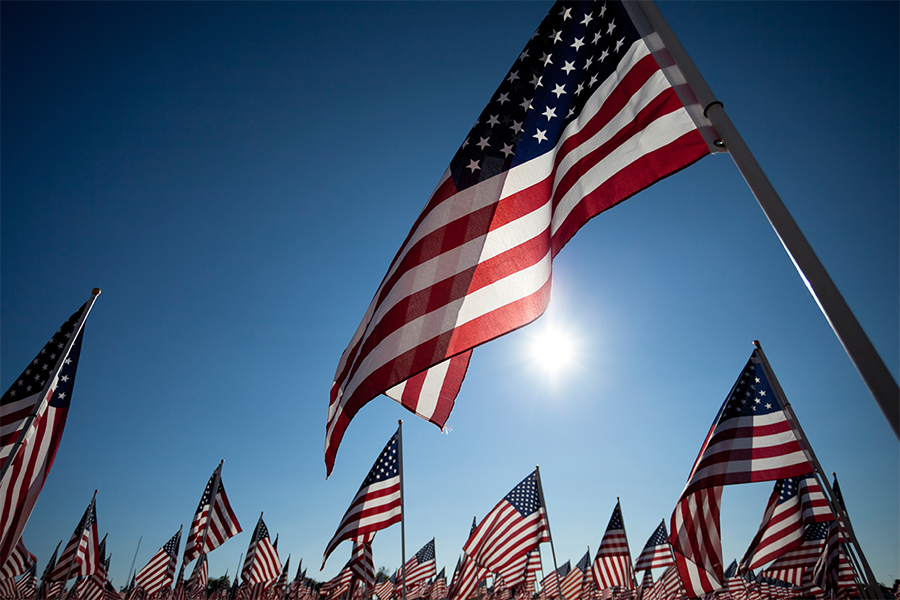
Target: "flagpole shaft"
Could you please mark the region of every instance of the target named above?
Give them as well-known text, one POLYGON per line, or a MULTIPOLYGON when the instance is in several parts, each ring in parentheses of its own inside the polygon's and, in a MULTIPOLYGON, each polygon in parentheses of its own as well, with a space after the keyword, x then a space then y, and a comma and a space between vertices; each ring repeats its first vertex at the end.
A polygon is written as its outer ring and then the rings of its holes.
POLYGON ((133 573, 136 560, 142 539, 142 536, 140 536, 133 559, 129 572, 128 576, 126 578, 126 582, 130 580, 133 573))
POLYGON ((547 526, 548 537, 550 540, 551 550, 554 566, 554 573, 556 576, 556 582, 560 600, 564 600, 561 589, 561 584, 558 572, 557 560, 556 558, 552 535, 549 523, 549 518, 547 506, 544 497, 539 469, 539 465, 536 465, 536 479, 541 505, 544 511, 544 519, 546 520, 547 526))
POLYGON ((812 447, 800 424, 782 387, 769 363, 759 341, 754 340, 754 345, 758 351, 774 391, 782 404, 784 412, 802 443, 805 454, 815 470, 815 476, 827 493, 827 498, 834 515, 843 518, 846 525, 848 536, 860 556, 865 572, 867 582, 868 592, 872 598, 883 598, 876 581, 858 541, 849 522, 849 518, 834 499, 834 493, 826 477, 821 476, 824 472, 812 447))
POLYGON ((896 437, 900 440, 900 388, 846 302, 758 163, 724 110, 722 103, 718 101, 654 3, 647 1, 638 3, 648 20, 662 40, 703 109, 704 114, 714 126, 729 154, 751 190, 819 307, 887 420, 896 437))
POLYGON ((402 433, 402 420, 398 420, 398 463, 400 486, 401 529, 401 594, 402 600, 406 600, 406 569, 405 546, 405 518, 403 474, 403 456, 402 433))

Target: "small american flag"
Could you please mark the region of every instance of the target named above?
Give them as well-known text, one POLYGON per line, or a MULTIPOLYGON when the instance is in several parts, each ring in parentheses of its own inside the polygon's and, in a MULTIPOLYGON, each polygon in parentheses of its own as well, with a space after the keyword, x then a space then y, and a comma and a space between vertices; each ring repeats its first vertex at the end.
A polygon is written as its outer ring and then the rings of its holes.
POLYGON ((27 550, 21 537, 17 543, 15 548, 0 569, 0 579, 11 579, 27 571, 36 565, 36 557, 27 550))
POLYGON ((579 562, 575 566, 560 582, 560 588, 562 592, 562 596, 567 600, 577 600, 581 598, 586 576, 591 563, 590 554, 589 549, 579 562))
POLYGON ((827 598, 836 598, 838 590, 838 573, 841 556, 841 540, 840 527, 837 521, 833 521, 829 525, 823 549, 812 570, 812 577, 814 584, 824 591, 827 598))
POLYGON ((668 542, 666 529, 664 519, 648 540, 636 561, 634 567, 634 571, 638 571, 656 568, 663 568, 674 564, 671 548, 668 542))
POLYGON ((616 585, 617 586, 627 589, 634 589, 633 574, 631 568, 631 559, 621 511, 620 503, 617 502, 598 550, 592 567, 593 577, 599 591, 616 585))
POLYGON ((182 529, 180 529, 170 538, 135 576, 135 587, 142 587, 148 597, 157 593, 162 587, 170 584, 174 576, 180 546, 182 529))
POLYGON ((92 575, 97 569, 99 562, 99 541, 97 532, 95 496, 89 504, 84 514, 51 573, 49 578, 54 581, 64 581, 71 577, 92 575))
POLYGON ((434 584, 431 589, 430 596, 430 600, 442 600, 446 598, 448 590, 445 573, 445 568, 442 568, 435 579, 434 584))
POLYGON ((17 597, 25 600, 29 600, 33 598, 37 590, 36 567, 36 563, 33 563, 16 584, 16 589, 17 597))
POLYGON ((277 550, 270 540, 269 533, 261 514, 249 544, 240 577, 249 585, 264 582, 269 582, 277 578, 282 568, 277 550))
POLYGON ((406 585, 410 587, 418 583, 436 575, 436 564, 434 538, 421 548, 405 565, 405 573, 406 585))
POLYGON ((558 597, 560 595, 559 590, 559 583, 571 570, 571 565, 569 560, 567 562, 560 566, 554 571, 544 577, 540 583, 541 593, 548 598, 558 597))
POLYGON ((243 531, 230 505, 221 480, 222 462, 214 472, 205 488, 193 518, 186 542, 183 561, 186 565, 202 554, 207 554, 235 535, 243 531))
POLYGON ((761 573, 761 575, 779 579, 799 586, 803 584, 803 574, 814 565, 822 552, 829 529, 829 523, 822 522, 807 526, 802 544, 793 550, 780 557, 761 573))
POLYGON ((399 454, 401 430, 398 428, 397 432, 392 436, 376 460, 344 515, 335 534, 326 547, 322 564, 323 569, 329 556, 341 541, 366 536, 401 521, 401 489, 400 458, 399 454))

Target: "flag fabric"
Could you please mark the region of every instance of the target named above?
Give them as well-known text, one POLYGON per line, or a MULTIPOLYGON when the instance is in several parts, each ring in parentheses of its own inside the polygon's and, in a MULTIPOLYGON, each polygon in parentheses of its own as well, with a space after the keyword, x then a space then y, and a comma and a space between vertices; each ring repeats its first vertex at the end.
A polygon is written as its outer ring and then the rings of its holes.
POLYGON ((805 526, 817 522, 834 520, 828 504, 814 475, 810 474, 805 476, 778 480, 768 501, 761 525, 741 561, 741 570, 755 569, 773 561, 803 543, 805 532, 805 526))
POLYGON ((350 560, 348 566, 355 577, 363 583, 367 590, 374 585, 375 572, 372 548, 372 541, 374 537, 374 533, 353 540, 353 546, 350 560))
POLYGON ((634 567, 634 572, 656 568, 663 568, 674 564, 671 548, 669 544, 664 519, 648 540, 636 561, 634 567))
POLYGON ((65 581, 73 577, 91 575, 96 571, 99 560, 99 540, 97 532, 95 497, 93 497, 73 534, 59 558, 49 578, 54 581, 65 581))
POLYGON ((221 462, 211 477, 202 495, 197 509, 194 515, 185 545, 183 561, 186 565, 203 554, 207 554, 235 535, 243 531, 230 505, 221 480, 221 462))
POLYGON ((135 576, 135 586, 143 588, 148 596, 153 596, 164 586, 169 585, 175 576, 175 568, 180 547, 181 535, 182 530, 180 528, 158 551, 135 576))
POLYGON ((36 557, 27 550, 21 537, 20 537, 13 551, 0 568, 0 579, 14 578, 31 569, 36 563, 36 557))
POLYGON ((823 548, 812 570, 812 577, 814 584, 824 591, 826 598, 837 598, 838 592, 838 572, 841 555, 841 544, 840 525, 834 520, 829 525, 823 548))
POLYGON ((64 429, 70 404, 83 336, 83 325, 95 298, 96 294, 63 324, 0 399, 0 470, 3 474, 0 483, 0 565, 4 564, 14 549, 28 521, 54 461, 64 429))
POLYGON ((581 597, 586 576, 591 563, 590 554, 589 549, 579 562, 575 566, 560 582, 560 588, 562 593, 562 597, 566 600, 577 600, 581 597))
POLYGON ((407 586, 412 586, 427 579, 435 577, 436 573, 436 563, 434 538, 421 548, 405 565, 405 578, 407 586))
POLYGON ((16 584, 17 597, 26 600, 30 600, 35 597, 37 591, 36 562, 30 566, 16 584))
POLYGON ((205 553, 201 555, 200 559, 195 565, 189 581, 187 585, 187 589, 190 594, 190 598, 194 599, 201 598, 206 598, 206 590, 208 582, 208 561, 205 553))
POLYGON ((401 484, 399 464, 399 450, 400 428, 397 432, 391 437, 367 475, 343 517, 335 534, 326 547, 322 564, 322 569, 329 556, 341 541, 367 535, 401 521, 401 484))
POLYGON ((524 588, 525 597, 530 600, 534 594, 537 581, 537 573, 542 571, 542 566, 540 552, 538 548, 527 553, 524 588))
POLYGON ((799 435, 794 429, 783 407, 786 400, 777 397, 760 350, 755 348, 751 356, 721 407, 703 443, 671 520, 671 533, 669 538, 683 585, 689 596, 701 596, 722 587, 723 576, 719 516, 722 485, 775 480, 805 475, 814 472, 799 435))
POLYGON ((395 584, 397 580, 397 573, 376 585, 374 591, 380 600, 388 600, 393 597, 394 593, 395 584))
POLYGON ((249 585, 264 582, 269 582, 277 578, 282 569, 281 563, 276 549, 270 539, 269 533, 261 514, 250 541, 241 573, 241 579, 249 585))
POLYGON ((631 568, 631 559, 621 511, 620 503, 617 502, 611 517, 592 566, 593 579, 597 586, 598 590, 616 586, 628 589, 634 589, 634 580, 631 568))
POLYGON ((442 600, 446 598, 448 589, 446 579, 445 568, 443 568, 438 574, 435 579, 429 595, 430 600, 442 600))
POLYGON ((80 600, 102 600, 105 592, 105 588, 107 580, 110 561, 110 557, 106 557, 106 541, 107 537, 105 534, 98 546, 98 560, 97 567, 94 573, 82 581, 83 589, 79 594, 80 600))
POLYGON ((806 527, 803 543, 793 550, 785 554, 775 561, 761 573, 761 575, 779 579, 799 586, 803 584, 803 576, 805 572, 813 567, 821 554, 829 529, 829 522, 820 522, 806 527))
POLYGON ((549 530, 539 490, 539 475, 537 469, 514 488, 493 508, 472 533, 464 545, 462 550, 478 565, 490 571, 497 572, 518 561, 541 543, 549 541, 549 530))
POLYGON ((568 575, 571 570, 570 560, 566 562, 555 570, 543 578, 540 584, 542 594, 549 598, 559 597, 560 593, 560 582, 564 577, 568 575))
POLYGON ((184 576, 185 564, 183 560, 173 588, 172 596, 172 600, 185 600, 186 594, 184 576))
POLYGON ((283 568, 273 584, 271 596, 272 600, 282 600, 284 591, 286 586, 289 566, 290 556, 288 556, 283 568))
POLYGON ((551 282, 551 261, 586 221, 710 152, 707 145, 621 3, 609 1, 603 7, 588 3, 554 4, 463 142, 398 252, 351 341, 339 361, 331 391, 326 431, 325 458, 329 474, 344 431, 358 409, 383 392, 413 412, 442 428, 451 411, 474 347, 533 321, 547 308, 551 282))
POLYGON ((636 596, 637 600, 642 600, 647 597, 654 584, 653 579, 652 572, 649 568, 645 570, 640 586, 638 588, 636 596))

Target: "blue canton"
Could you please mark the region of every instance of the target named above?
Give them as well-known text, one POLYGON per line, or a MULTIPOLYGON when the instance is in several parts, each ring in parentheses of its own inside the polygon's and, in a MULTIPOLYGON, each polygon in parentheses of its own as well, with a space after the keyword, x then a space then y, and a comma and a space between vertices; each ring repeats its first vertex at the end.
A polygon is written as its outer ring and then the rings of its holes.
POLYGON ((360 490, 373 484, 395 477, 399 476, 398 445, 398 438, 397 433, 391 438, 378 458, 360 487, 360 490))
POLYGON ((732 389, 722 409, 721 421, 733 418, 763 415, 783 410, 773 392, 764 369, 757 356, 756 350, 732 389))
POLYGON ((536 473, 533 472, 508 493, 505 499, 519 512, 522 517, 527 517, 542 507, 540 501, 537 491, 536 473))

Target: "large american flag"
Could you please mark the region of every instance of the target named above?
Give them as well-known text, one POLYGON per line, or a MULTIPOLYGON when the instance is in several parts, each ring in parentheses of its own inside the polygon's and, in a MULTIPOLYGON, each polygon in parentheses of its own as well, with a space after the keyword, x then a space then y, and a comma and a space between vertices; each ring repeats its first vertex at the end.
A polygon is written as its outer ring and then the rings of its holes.
POLYGON ((322 564, 322 569, 329 556, 341 541, 366 536, 401 521, 401 481, 399 448, 401 431, 398 427, 397 432, 392 436, 378 457, 350 504, 339 525, 335 534, 326 547, 322 564))
POLYGON ((99 292, 95 289, 92 297, 63 324, 0 399, 0 473, 0 488, 3 492, 0 496, 0 565, 4 564, 14 549, 27 523, 51 468, 62 436, 71 399, 81 346, 84 322, 99 292))
POLYGON ((775 480, 810 474, 814 469, 808 459, 803 443, 783 408, 786 400, 778 396, 766 370, 765 359, 757 347, 721 407, 702 445, 678 504, 672 515, 670 540, 683 584, 688 595, 701 596, 720 588, 723 580, 719 516, 722 485, 775 480))
POLYGON ((94 496, 58 560, 54 569, 50 574, 49 579, 55 581, 65 581, 73 577, 91 575, 96 571, 99 561, 99 539, 97 531, 95 496, 94 496))
POLYGON ((464 545, 463 550, 477 565, 494 572, 502 571, 507 566, 519 561, 540 544, 549 540, 548 526, 539 491, 539 475, 536 469, 514 488, 493 508, 472 533, 464 545))
POLYGON ((404 568, 405 572, 405 583, 409 587, 427 579, 432 578, 436 575, 436 568, 435 549, 434 538, 421 548, 406 564, 404 568))
POLYGON ((249 585, 264 582, 269 582, 277 578, 282 569, 277 550, 271 542, 268 530, 264 522, 261 514, 248 547, 241 573, 242 580, 249 585))
POLYGON ((230 505, 221 480, 222 463, 220 462, 207 484, 194 515, 185 545, 183 561, 186 565, 202 554, 207 554, 235 535, 243 531, 230 505))
POLYGON ((656 568, 662 568, 674 565, 674 561, 669 543, 664 520, 663 520, 648 540, 635 562, 634 571, 638 571, 656 568))
POLYGON ((157 593, 162 587, 170 584, 174 577, 176 564, 180 546, 182 529, 180 529, 170 538, 135 576, 135 587, 142 587, 148 597, 157 593))
POLYGON ((533 321, 545 311, 549 301, 552 259, 587 220, 707 154, 709 149, 620 2, 599 3, 557 2, 519 56, 460 147, 394 259, 359 326, 339 362, 331 391, 326 430, 325 459, 329 474, 344 431, 359 408, 384 392, 414 413, 442 427, 450 413, 474 347, 533 321))
POLYGON ((631 566, 631 559, 621 511, 620 503, 617 502, 603 537, 592 566, 593 577, 599 591, 614 586, 630 589, 634 589, 634 581, 631 566))

